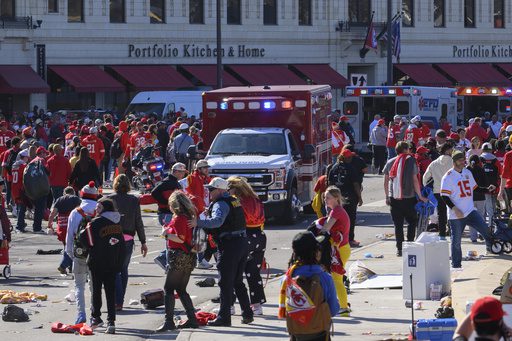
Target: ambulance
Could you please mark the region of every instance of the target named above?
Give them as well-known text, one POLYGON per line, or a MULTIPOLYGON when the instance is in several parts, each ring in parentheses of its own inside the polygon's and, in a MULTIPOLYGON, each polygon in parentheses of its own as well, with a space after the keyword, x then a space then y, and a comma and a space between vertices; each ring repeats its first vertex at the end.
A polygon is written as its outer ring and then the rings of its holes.
POLYGON ((203 149, 208 151, 205 158, 211 167, 210 175, 225 178, 232 176, 240 176, 246 178, 265 206, 266 217, 278 218, 285 223, 293 223, 297 221, 300 211, 311 202, 315 194, 313 188, 317 180, 324 172, 330 161, 331 142, 328 117, 331 113, 331 88, 327 85, 299 85, 297 86, 267 86, 231 87, 205 92, 203 96, 203 124, 202 137, 204 141, 203 149))
POLYGON ((482 116, 485 112, 489 112, 491 114, 497 114, 500 120, 511 114, 510 113, 512 92, 512 88, 494 87, 457 87, 457 96, 458 94, 457 105, 458 122, 460 126, 467 119, 477 116, 482 116))
POLYGON ((444 116, 453 127, 457 126, 457 90, 453 88, 410 86, 369 86, 365 87, 346 87, 345 95, 342 99, 342 113, 349 118, 349 122, 355 130, 355 137, 356 143, 368 142, 369 138, 369 126, 373 119, 374 115, 378 114, 388 122, 392 121, 394 116, 398 114, 409 119, 417 115, 421 116, 423 123, 430 127, 433 136, 439 127, 439 119, 444 116))

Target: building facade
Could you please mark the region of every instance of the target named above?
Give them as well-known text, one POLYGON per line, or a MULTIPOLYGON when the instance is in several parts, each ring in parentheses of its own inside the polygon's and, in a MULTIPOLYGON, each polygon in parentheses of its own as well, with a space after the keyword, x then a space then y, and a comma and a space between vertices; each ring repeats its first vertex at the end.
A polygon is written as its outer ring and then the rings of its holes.
MULTIPOLYGON (((216 0, 0 0, 0 107, 7 111, 28 111, 34 105, 52 109, 83 109, 93 105, 99 108, 122 110, 134 93, 141 90, 190 88, 214 86, 216 54, 216 0), (45 83, 36 82, 27 66, 45 83)), ((343 77, 350 83, 353 77, 363 75, 368 85, 380 85, 386 81, 386 54, 384 40, 380 40, 376 51, 370 50, 362 59, 360 52, 366 37, 368 24, 372 16, 377 35, 383 29, 386 18, 387 0, 221 0, 222 52, 226 85, 260 83, 263 76, 278 78, 269 82, 314 83, 336 78, 331 84, 335 89, 335 107, 341 107, 340 97, 344 86, 343 77), (281 66, 277 69, 260 67, 281 66)), ((402 9, 400 64, 464 63, 508 63, 512 58, 512 44, 508 44, 512 25, 512 4, 502 0, 393 0, 393 15, 402 9)), ((395 70, 395 82, 407 81, 409 75, 395 70)))

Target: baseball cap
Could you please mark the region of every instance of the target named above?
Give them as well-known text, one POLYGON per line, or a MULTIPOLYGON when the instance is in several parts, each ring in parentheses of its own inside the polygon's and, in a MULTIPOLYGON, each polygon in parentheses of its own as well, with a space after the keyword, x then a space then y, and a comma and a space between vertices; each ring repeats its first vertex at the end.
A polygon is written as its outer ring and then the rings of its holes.
POLYGON ((98 131, 97 127, 93 127, 89 129, 89 133, 93 135, 98 133, 98 131))
POLYGON ((492 297, 484 297, 476 300, 472 306, 470 315, 472 322, 482 323, 493 322, 501 320, 506 314, 503 310, 502 303, 498 300, 492 297))
POLYGON ((23 128, 22 133, 24 135, 31 135, 32 133, 32 128, 30 127, 28 127, 24 129, 23 128))
POLYGON ((350 119, 346 116, 344 115, 340 117, 339 121, 347 121, 350 119))
POLYGON ((28 149, 25 149, 21 150, 18 154, 18 155, 20 158, 25 157, 29 157, 29 153, 28 149))
POLYGON ((37 120, 36 118, 35 124, 38 125, 36 124, 41 124, 44 122, 42 120, 38 118, 37 120))
POLYGON ((417 148, 416 153, 419 154, 424 154, 428 153, 428 149, 423 146, 421 146, 417 148))
POLYGON ((310 252, 319 248, 319 244, 324 240, 325 236, 319 236, 315 237, 315 235, 310 231, 302 231, 297 234, 293 239, 292 244, 292 248, 295 254, 300 256, 301 255, 305 255, 310 252))
POLYGON ((492 147, 491 143, 487 142, 482 145, 482 150, 488 150, 492 151, 493 148, 492 147))
POLYGON ((81 189, 80 193, 80 197, 84 199, 89 199, 96 200, 98 197, 98 190, 95 186, 95 182, 93 181, 91 181, 81 189))
POLYGON ((228 190, 229 188, 229 186, 228 181, 219 177, 214 177, 206 187, 210 189, 217 189, 228 190))
POLYGON ((183 123, 179 126, 179 130, 187 130, 189 129, 189 125, 185 123, 183 123))
POLYGON ((81 133, 84 134, 89 134, 89 127, 87 126, 82 126, 81 129, 81 133))
POLYGON ((453 140, 458 141, 460 140, 460 136, 456 133, 451 133, 449 136, 449 138, 453 140))
POLYGON ((401 116, 400 115, 395 115, 393 118, 393 120, 397 121, 395 120, 401 120, 401 116))
POLYGON ((452 160, 453 162, 463 159, 465 159, 465 156, 463 152, 459 151, 456 151, 452 153, 452 160))
POLYGON ((357 154, 347 149, 344 149, 341 153, 341 155, 345 158, 352 157, 356 155, 357 154))
POLYGON ((177 171, 183 171, 187 172, 187 168, 186 168, 185 164, 178 162, 179 163, 175 163, 172 167, 171 170, 172 172, 177 171))
POLYGON ((202 168, 205 167, 210 167, 210 166, 206 160, 202 159, 203 160, 200 160, 196 163, 195 168, 196 169, 202 168))
POLYGON ((384 119, 380 119, 379 121, 378 119, 378 125, 382 125, 385 124, 385 120, 384 119))
POLYGON ((38 147, 36 151, 36 155, 42 153, 47 153, 47 151, 44 147, 40 146, 41 147, 38 147))
POLYGON ((411 119, 411 123, 421 122, 419 121, 421 121, 421 117, 418 115, 416 116, 415 116, 411 119))

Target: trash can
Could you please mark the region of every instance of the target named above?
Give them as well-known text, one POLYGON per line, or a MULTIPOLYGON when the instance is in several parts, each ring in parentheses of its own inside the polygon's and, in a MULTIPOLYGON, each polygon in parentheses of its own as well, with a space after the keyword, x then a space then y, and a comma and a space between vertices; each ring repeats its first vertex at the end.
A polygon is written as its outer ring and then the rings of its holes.
POLYGON ((430 296, 431 284, 442 284, 442 292, 446 293, 451 291, 451 284, 449 252, 449 247, 448 242, 439 240, 436 238, 419 238, 417 242, 407 242, 403 244, 403 299, 410 299, 429 300, 430 296), (411 287, 410 274, 413 274, 413 291, 414 297, 411 297, 411 287))

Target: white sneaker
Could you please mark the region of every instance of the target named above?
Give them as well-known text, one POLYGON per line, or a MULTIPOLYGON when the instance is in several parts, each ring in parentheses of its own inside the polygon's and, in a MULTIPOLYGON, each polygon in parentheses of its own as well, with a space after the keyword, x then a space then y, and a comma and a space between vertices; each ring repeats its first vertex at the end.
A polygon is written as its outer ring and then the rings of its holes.
POLYGON ((253 309, 253 314, 255 315, 259 315, 259 316, 263 315, 262 305, 260 304, 253 304, 252 306, 251 304, 252 311, 253 309))
POLYGON ((209 263, 209 262, 204 259, 200 262, 198 262, 196 268, 201 269, 210 269, 213 265, 209 263))
MULTIPOLYGON (((230 309, 230 313, 231 315, 235 315, 236 314, 236 310, 234 305, 232 305, 230 309)), ((218 307, 213 309, 212 308, 212 313, 217 314, 219 313, 220 309, 220 307, 218 307)))

